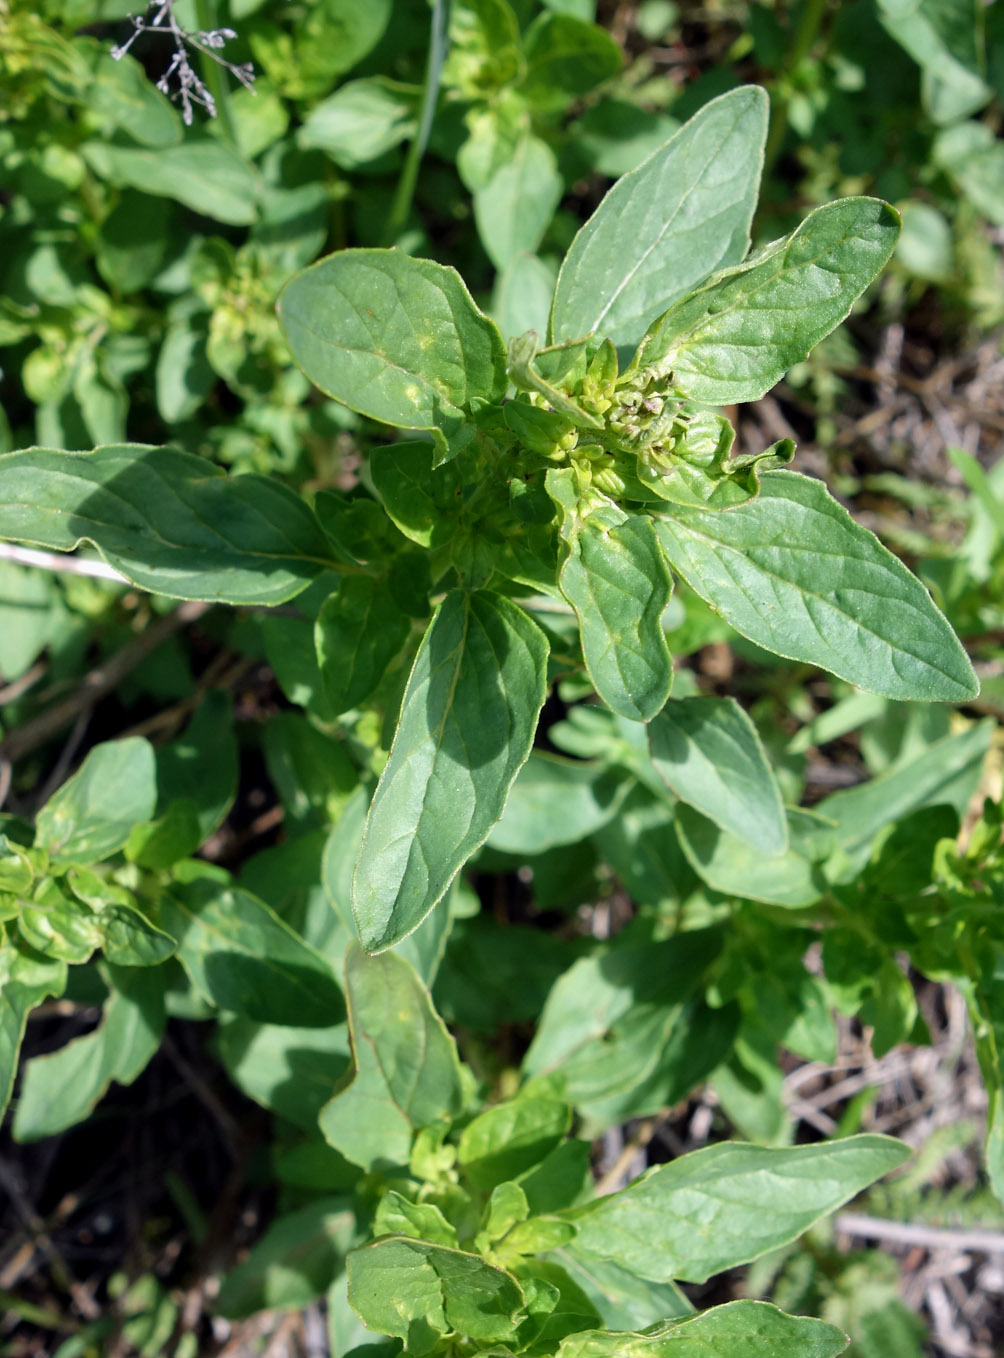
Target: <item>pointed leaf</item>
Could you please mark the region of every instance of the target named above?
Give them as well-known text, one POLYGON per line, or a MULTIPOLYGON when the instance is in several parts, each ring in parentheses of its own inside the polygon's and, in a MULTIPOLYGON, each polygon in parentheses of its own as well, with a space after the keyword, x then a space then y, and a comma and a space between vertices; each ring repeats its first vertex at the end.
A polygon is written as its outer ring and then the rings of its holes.
POLYGON ((173 597, 245 604, 279 604, 298 594, 322 569, 338 564, 308 504, 279 481, 255 475, 228 477, 204 458, 172 450, 133 445, 115 445, 80 454, 35 448, 0 456, 0 536, 68 552, 85 540, 94 544, 109 563, 142 588, 173 597))
POLYGON ((444 1334, 455 1330, 458 1335, 477 1340, 500 1341, 512 1335, 524 1304, 523 1292, 515 1278, 476 1255, 409 1238, 391 1237, 355 1251, 348 1257, 349 1301, 369 1328, 405 1339, 408 1353, 425 1354, 444 1334))
POLYGON ((317 655, 325 692, 332 715, 340 715, 367 699, 384 677, 389 666, 404 645, 410 630, 410 621, 397 605, 386 582, 367 576, 346 578, 337 591, 326 599, 318 615, 315 632, 317 655))
POLYGON ((739 839, 688 805, 676 807, 675 827, 680 844, 693 869, 713 889, 726 895, 799 909, 814 903, 825 893, 826 882, 818 862, 833 842, 831 826, 809 811, 791 808, 786 812, 788 848, 778 856, 768 857, 746 839, 739 839), (823 837, 823 846, 817 848, 819 835, 823 837))
POLYGON ((765 473, 759 498, 727 514, 681 509, 657 521, 658 536, 672 567, 740 633, 766 649, 784 657, 817 665, 868 691, 892 697, 961 702, 976 695, 979 686, 963 648, 921 583, 871 533, 857 525, 820 482, 789 471, 765 473))
POLYGON ((152 746, 143 737, 130 737, 94 746, 77 772, 55 792, 38 814, 35 843, 58 859, 77 859, 89 864, 107 858, 124 846, 134 826, 150 819, 154 814, 157 798, 155 757, 152 746))
POLYGON ((647 333, 635 361, 640 368, 655 367, 678 383, 692 399, 711 405, 757 400, 847 316, 853 303, 889 260, 900 230, 899 214, 878 199, 846 198, 813 211, 791 235, 764 248, 738 269, 732 270, 671 308, 647 333))
POLYGON ((354 1066, 341 1088, 321 1111, 319 1121, 325 1138, 348 1159, 369 1171, 378 1166, 407 1164, 415 1131, 460 1112, 463 1099, 461 1072, 454 1043, 434 1008, 428 991, 410 964, 391 952, 368 958, 356 944, 351 945, 346 956, 345 979, 354 1066))
POLYGON ((525 1096, 513 1099, 486 1109, 464 1128, 458 1147, 458 1160, 473 1184, 483 1192, 532 1169, 563 1141, 571 1125, 571 1108, 553 1098, 525 1096))
POLYGON ((459 434, 473 398, 499 401, 505 393, 505 349, 497 328, 476 306, 460 276, 451 268, 389 250, 359 249, 332 255, 298 274, 287 284, 278 301, 279 316, 295 359, 316 387, 358 412, 391 425, 433 431, 440 442, 454 439, 459 434))
POLYGON ((888 1137, 864 1135, 817 1145, 772 1149, 734 1143, 720 1143, 648 1170, 625 1189, 567 1214, 577 1223, 576 1251, 612 1260, 655 1283, 670 1279, 702 1283, 714 1273, 745 1263, 796 1239, 803 1231, 910 1157, 909 1147, 888 1137))
POLYGON ((664 706, 672 684, 672 663, 661 620, 670 597, 671 582, 652 521, 641 515, 627 515, 612 501, 591 499, 585 509, 578 504, 571 473, 549 472, 546 480, 549 492, 563 510, 561 534, 567 552, 558 579, 563 594, 576 612, 587 669, 600 697, 614 711, 635 721, 649 721, 664 706))
POLYGON ((50 995, 59 996, 65 990, 67 975, 66 962, 43 956, 17 942, 4 939, 0 929, 0 991, 4 999, 0 1007, 0 1120, 4 1115, 13 1087, 18 1064, 18 1058, 28 1016, 32 1009, 50 995))
POLYGON ((249 893, 213 880, 197 880, 186 884, 177 883, 162 898, 162 927, 178 942, 178 955, 197 989, 218 1007, 264 1023, 308 1028, 335 1025, 344 1017, 344 998, 329 964, 261 900, 249 893))
POLYGON ((716 270, 738 263, 746 253, 762 167, 768 105, 762 89, 744 86, 710 102, 665 144, 617 183, 575 238, 559 273, 550 328, 554 343, 592 333, 611 338, 621 351, 634 349, 652 321, 716 270))
POLYGON ((653 767, 677 796, 713 820, 718 826, 759 849, 768 858, 784 852, 787 845, 787 826, 780 790, 751 719, 733 698, 692 697, 670 703, 649 725, 648 731, 653 767))
POLYGON ((510 600, 486 592, 458 593, 449 594, 434 616, 421 645, 403 698, 400 721, 388 760, 375 793, 354 878, 352 907, 364 948, 371 950, 389 947, 416 928, 442 897, 459 868, 482 843, 502 814, 512 781, 528 756, 546 691, 547 641, 538 626, 510 600))
POLYGON ((565 1338, 558 1351, 558 1358, 834 1358, 846 1348, 848 1340, 842 1331, 821 1320, 787 1315, 768 1302, 741 1300, 715 1307, 696 1316, 655 1327, 643 1333, 586 1332, 565 1338))

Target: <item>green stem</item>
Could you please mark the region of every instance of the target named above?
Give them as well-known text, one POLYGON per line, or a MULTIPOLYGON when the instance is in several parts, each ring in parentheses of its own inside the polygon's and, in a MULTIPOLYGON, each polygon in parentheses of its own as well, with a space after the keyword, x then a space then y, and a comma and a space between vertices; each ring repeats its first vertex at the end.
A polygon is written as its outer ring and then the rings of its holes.
MULTIPOLYGON (((230 102, 229 87, 222 67, 205 52, 200 52, 200 65, 202 78, 214 101, 224 140, 233 147, 238 146, 230 102)), ((213 0, 195 0, 195 8, 198 25, 202 31, 209 32, 216 28, 216 6, 213 0)))
POLYGON ((765 178, 769 175, 780 151, 788 126, 788 114, 789 96, 785 87, 787 78, 808 56, 819 35, 828 0, 805 0, 796 31, 794 41, 775 83, 774 90, 777 105, 766 143, 763 174, 765 178))
POLYGON ((386 229, 386 244, 393 245, 404 229, 411 209, 421 163, 430 135, 439 93, 440 77, 448 46, 449 15, 451 0, 433 0, 433 10, 430 28, 430 41, 418 127, 409 148, 397 187, 386 229))

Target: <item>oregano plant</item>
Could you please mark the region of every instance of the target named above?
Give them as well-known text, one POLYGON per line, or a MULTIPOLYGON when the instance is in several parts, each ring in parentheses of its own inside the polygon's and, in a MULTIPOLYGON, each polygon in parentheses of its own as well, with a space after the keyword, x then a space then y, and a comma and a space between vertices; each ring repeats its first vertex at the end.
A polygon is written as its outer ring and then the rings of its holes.
MULTIPOLYGON (((220 711, 204 708, 202 743, 217 741, 211 771, 194 776, 184 737, 155 751, 142 736, 98 746, 28 827, 7 822, 0 869, 6 1016, 0 1031, 0 1096, 8 1097, 27 1011, 66 986, 66 968, 103 954, 105 1026, 85 1038, 92 1077, 68 1117, 148 1060, 165 1024, 166 967, 174 958, 208 1007, 267 1029, 342 1033, 337 1078, 302 1082, 295 1119, 323 1138, 335 1189, 310 1218, 346 1264, 345 1306, 374 1335, 372 1358, 395 1353, 578 1358, 838 1354, 842 1331, 750 1300, 695 1312, 678 1287, 777 1250, 907 1157, 900 1143, 867 1134, 804 1147, 718 1144, 651 1169, 619 1192, 597 1196, 576 1116, 599 1128, 674 1101, 727 1060, 739 1023, 728 982, 739 964, 721 917, 576 961, 551 990, 512 1097, 484 1101, 429 993, 469 861, 491 836, 499 851, 532 839, 535 778, 617 856, 618 824, 641 836, 669 825, 683 859, 714 890, 781 910, 813 907, 828 889, 850 920, 847 867, 869 853, 873 824, 931 806, 946 774, 891 775, 875 800, 791 809, 751 717, 733 699, 674 694, 665 615, 677 579, 762 650, 823 669, 879 697, 959 703, 979 689, 966 653, 922 584, 814 480, 791 470, 791 441, 738 457, 723 406, 757 399, 841 322, 890 257, 900 226, 894 209, 873 198, 849 198, 812 211, 789 236, 748 253, 767 129, 767 96, 746 86, 714 100, 613 188, 575 238, 558 273, 546 332, 502 336, 452 268, 390 249, 345 249, 294 275, 278 299, 279 320, 297 364, 320 391, 379 425, 355 489, 319 488, 310 499, 266 475, 228 476, 193 452, 121 444, 83 453, 34 448, 0 457, 0 536, 64 552, 88 541, 134 586, 166 597, 267 608, 299 598, 313 631, 311 703, 322 727, 362 711, 375 727, 372 788, 348 778, 323 865, 333 911, 321 946, 308 941, 248 886, 193 855, 233 799, 235 755, 220 711), (550 782, 530 756, 549 685, 563 674, 584 674, 596 701, 571 734, 585 753, 617 743, 617 774, 592 824, 579 765, 559 765, 550 782), (716 966, 716 1004, 701 986, 716 966)), ((52 1079, 29 1065, 14 1127, 26 1139, 53 1130, 52 1079)), ((255 1254, 224 1283, 220 1306, 232 1315, 258 1303, 255 1254)), ((977 727, 948 750, 956 802, 989 736, 977 727)), ((316 757, 334 768, 344 752, 316 728, 316 757)), ((964 901, 975 873, 943 853, 964 901)), ((266 1235, 260 1260, 281 1248, 266 1235)))

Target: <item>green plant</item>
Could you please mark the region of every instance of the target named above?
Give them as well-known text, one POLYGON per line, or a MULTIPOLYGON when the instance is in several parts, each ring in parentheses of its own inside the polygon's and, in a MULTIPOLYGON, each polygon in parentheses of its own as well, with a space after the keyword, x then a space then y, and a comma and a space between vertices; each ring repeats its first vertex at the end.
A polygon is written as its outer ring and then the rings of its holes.
MULTIPOLYGON (((8 816, 0 875, 6 977, 2 1088, 9 1093, 27 1012, 100 952, 101 1027, 27 1068, 13 1123, 17 1137, 44 1136, 83 1117, 112 1080, 130 1082, 155 1051, 173 995, 221 1017, 220 1054, 238 1083, 307 1134, 284 1162, 291 1184, 333 1192, 282 1218, 225 1286, 220 1305, 232 1314, 315 1296, 348 1266, 343 1300, 396 1351, 590 1355, 623 1350, 838 1353, 841 1332, 750 1301, 696 1315, 676 1288, 779 1247, 904 1158, 899 1144, 873 1136, 792 1148, 771 1069, 773 1044, 824 1054, 832 1042, 831 1002, 868 1016, 883 1047, 914 1030, 915 1010, 893 952, 907 946, 924 971, 967 977, 988 1082, 999 1107, 992 893, 995 810, 961 857, 949 846, 988 743, 985 725, 940 740, 875 781, 806 811, 792 807, 751 716, 732 699, 676 693, 666 623, 674 571, 686 586, 676 628, 728 624, 760 650, 828 670, 889 706, 969 700, 978 690, 968 658, 923 586, 816 482, 786 470, 791 443, 732 458, 732 427, 712 407, 756 399, 842 320, 888 259, 898 235, 897 214, 876 199, 852 198, 817 209, 789 236, 746 257, 767 125, 763 93, 743 87, 712 102, 611 191, 573 241, 557 277, 545 346, 532 331, 505 342, 453 269, 391 250, 339 252, 288 281, 278 311, 289 349, 314 385, 361 416, 414 437, 372 443, 360 486, 302 496, 274 477, 225 475, 192 453, 125 444, 81 454, 34 448, 0 459, 0 535, 62 552, 88 541, 132 584, 163 596, 265 609, 297 598, 299 614, 262 619, 279 677, 317 723, 286 713, 265 749, 301 834, 241 878, 191 856, 227 813, 236 759, 223 699, 208 698, 188 733, 156 750, 140 736, 99 745, 29 824, 8 816), (503 1000, 512 1016, 540 1017, 515 1096, 498 1101, 461 1062, 427 989, 447 949, 437 993, 448 1015, 469 1014, 483 941, 458 874, 477 852, 531 857, 544 885, 556 851, 593 842, 647 908, 613 945, 574 957, 561 947, 503 1000), (592 1131, 667 1106, 709 1075, 737 1126, 774 1147, 714 1146, 651 1172, 611 1197, 591 1198, 587 1142, 568 1138, 573 1110, 592 1131), (574 708, 550 737, 578 760, 531 753, 540 711, 553 679, 600 702, 574 708), (826 986, 808 975, 800 958, 822 925, 826 986), (318 872, 334 911, 289 896, 318 872), (284 1260, 305 1234, 317 1246, 291 1274, 284 1260), (934 873, 914 855, 915 836, 936 849, 934 873)), ((492 966, 526 968, 527 940, 514 933, 492 966)), ((991 1128, 991 1171, 999 1181, 999 1110, 991 1128)))

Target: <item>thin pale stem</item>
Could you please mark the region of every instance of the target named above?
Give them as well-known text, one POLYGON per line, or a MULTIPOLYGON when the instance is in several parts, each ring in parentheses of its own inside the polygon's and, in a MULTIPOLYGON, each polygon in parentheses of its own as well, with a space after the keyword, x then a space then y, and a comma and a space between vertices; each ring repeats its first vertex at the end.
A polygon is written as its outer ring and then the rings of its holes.
POLYGON ((386 244, 393 245, 404 230, 412 205, 420 167, 430 136, 439 92, 441 71, 447 53, 450 6, 450 0, 433 0, 429 50, 418 127, 409 147, 396 190, 386 229, 386 244))

